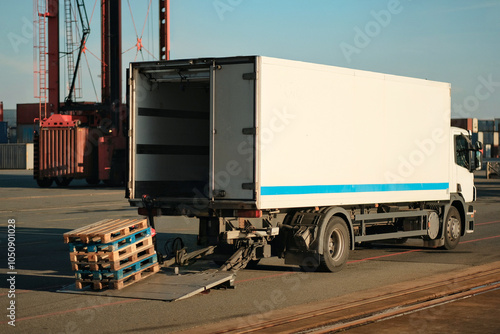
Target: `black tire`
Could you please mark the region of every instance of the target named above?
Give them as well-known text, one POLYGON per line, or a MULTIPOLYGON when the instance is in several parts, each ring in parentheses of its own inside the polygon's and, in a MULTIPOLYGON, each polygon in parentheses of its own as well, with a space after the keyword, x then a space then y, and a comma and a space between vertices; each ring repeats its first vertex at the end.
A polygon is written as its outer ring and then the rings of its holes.
POLYGON ((336 272, 340 271, 345 265, 349 255, 350 243, 349 232, 345 222, 341 217, 335 216, 329 220, 323 236, 323 255, 320 256, 320 263, 318 269, 323 271, 336 272))
POLYGON ((47 188, 51 186, 53 182, 53 179, 49 178, 44 178, 40 179, 36 179, 36 181, 39 187, 43 188, 47 188))
POLYGON ((86 181, 88 185, 95 186, 99 184, 100 182, 101 181, 97 178, 86 178, 86 181))
POLYGON ((302 264, 299 265, 301 271, 306 272, 313 272, 322 270, 322 266, 321 268, 316 257, 307 257, 303 259, 302 264))
POLYGON ((459 212, 456 208, 452 206, 449 210, 446 218, 444 222, 444 244, 443 248, 449 250, 455 249, 459 242, 462 231, 462 227, 461 218, 459 212))
POLYGON ((65 187, 69 186, 69 185, 73 179, 74 178, 68 177, 58 177, 54 179, 57 186, 61 187, 65 187))

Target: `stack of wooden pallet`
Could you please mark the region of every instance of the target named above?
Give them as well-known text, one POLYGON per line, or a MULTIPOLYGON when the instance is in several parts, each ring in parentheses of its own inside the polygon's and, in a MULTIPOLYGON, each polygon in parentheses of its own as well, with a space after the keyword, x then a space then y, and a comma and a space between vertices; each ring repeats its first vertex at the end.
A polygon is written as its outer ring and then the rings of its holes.
POLYGON ((159 266, 156 253, 154 248, 152 230, 146 219, 107 219, 88 226, 73 230, 64 234, 64 241, 69 244, 71 265, 75 273, 77 290, 90 285, 96 291, 104 288, 121 289, 159 271, 159 266))

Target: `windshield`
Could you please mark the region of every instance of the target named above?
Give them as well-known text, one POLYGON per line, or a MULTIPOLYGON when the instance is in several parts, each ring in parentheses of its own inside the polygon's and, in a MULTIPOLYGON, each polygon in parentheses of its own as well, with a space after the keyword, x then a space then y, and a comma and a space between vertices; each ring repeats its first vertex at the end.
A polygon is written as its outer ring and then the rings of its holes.
POLYGON ((469 146, 469 142, 466 137, 462 136, 464 135, 460 135, 455 137, 455 150, 456 164, 463 167, 467 169, 469 169, 470 164, 469 163, 468 150, 469 146))

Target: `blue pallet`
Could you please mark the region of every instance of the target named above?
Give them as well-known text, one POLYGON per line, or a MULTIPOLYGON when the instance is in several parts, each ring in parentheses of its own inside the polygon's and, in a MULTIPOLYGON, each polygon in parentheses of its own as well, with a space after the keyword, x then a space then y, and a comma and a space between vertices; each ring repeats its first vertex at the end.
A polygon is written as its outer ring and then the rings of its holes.
POLYGON ((139 242, 144 239, 152 235, 151 227, 138 231, 130 235, 109 243, 69 243, 70 252, 90 252, 107 251, 111 252, 120 250, 132 244, 139 242))
POLYGON ((75 271, 75 276, 77 280, 83 280, 87 281, 91 280, 95 281, 110 280, 120 280, 129 276, 135 273, 145 269, 157 263, 157 255, 155 254, 140 261, 131 264, 119 270, 115 271, 108 270, 92 271, 85 270, 81 271, 75 271))

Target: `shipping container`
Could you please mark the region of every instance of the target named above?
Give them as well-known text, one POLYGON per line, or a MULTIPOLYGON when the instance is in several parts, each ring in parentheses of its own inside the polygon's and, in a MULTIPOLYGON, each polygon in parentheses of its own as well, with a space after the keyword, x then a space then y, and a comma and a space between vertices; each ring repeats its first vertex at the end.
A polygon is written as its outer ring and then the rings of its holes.
POLYGON ((499 158, 500 156, 500 150, 498 145, 496 146, 492 146, 491 149, 491 157, 494 158, 499 158))
POLYGON ((39 104, 37 103, 27 103, 25 104, 17 104, 16 107, 17 114, 16 117, 17 121, 17 125, 22 124, 34 124, 34 119, 39 117, 39 104))
POLYGON ((65 177, 78 177, 85 174, 85 166, 90 163, 89 160, 92 156, 91 152, 94 149, 90 141, 94 138, 89 138, 89 128, 80 127, 72 128, 41 128, 39 136, 39 152, 36 153, 39 158, 37 169, 39 174, 38 177, 44 178, 65 177))
POLYGON ((17 132, 18 136, 17 137, 17 143, 33 143, 33 136, 35 129, 35 125, 33 124, 18 124, 17 128, 17 132))
POLYGON ((479 120, 478 123, 478 131, 483 132, 493 132, 495 127, 495 123, 494 120, 479 120))
POLYGON ((0 144, 0 169, 33 169, 33 144, 0 144))
POLYGON ((477 132, 478 124, 477 119, 469 118, 461 118, 459 119, 451 119, 451 125, 457 127, 473 132, 477 132))
POLYGON ((13 127, 9 126, 7 132, 8 130, 8 143, 17 143, 17 131, 16 127, 13 127))
POLYGON ((484 147, 484 157, 487 158, 491 158, 491 144, 485 144, 484 147))
POLYGON ((8 126, 7 122, 2 121, 1 123, 0 121, 0 144, 4 144, 8 143, 8 126))
POLYGON ((32 143, 26 143, 26 169, 31 170, 33 170, 34 166, 34 144, 32 143))
POLYGON ((471 141, 474 145, 478 140, 478 133, 472 133, 471 140, 471 141))
POLYGON ((484 133, 482 132, 478 132, 477 135, 477 141, 482 142, 480 143, 484 143, 484 133))
POLYGON ((490 144, 490 145, 494 144, 494 132, 488 131, 487 133, 486 131, 481 133, 483 133, 483 138, 482 143, 485 144, 490 144))
POLYGON ((500 132, 500 118, 496 118, 495 121, 495 131, 500 132))
POLYGON ((493 144, 494 146, 498 146, 499 144, 499 132, 494 132, 493 135, 493 144))

